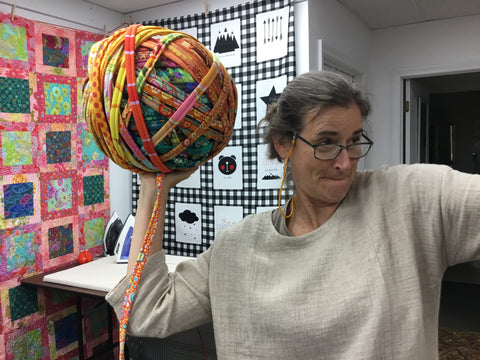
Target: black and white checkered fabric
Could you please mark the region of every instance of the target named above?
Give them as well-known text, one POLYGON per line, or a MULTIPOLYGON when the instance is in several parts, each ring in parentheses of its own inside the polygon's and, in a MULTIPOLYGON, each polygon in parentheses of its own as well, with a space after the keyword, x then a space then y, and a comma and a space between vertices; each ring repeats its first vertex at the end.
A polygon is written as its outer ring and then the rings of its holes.
MULTIPOLYGON (((271 189, 257 189, 257 145, 262 143, 261 133, 257 129, 256 98, 256 81, 286 76, 288 82, 295 77, 294 6, 291 0, 278 0, 274 1, 260 1, 248 3, 209 12, 206 17, 203 13, 183 17, 159 20, 142 24, 159 26, 179 30, 197 27, 197 37, 207 48, 211 49, 210 25, 231 20, 240 19, 241 33, 241 66, 226 68, 236 83, 242 85, 242 127, 235 130, 229 146, 241 146, 243 157, 243 190, 219 190, 213 188, 213 165, 212 159, 200 168, 201 185, 199 189, 176 188, 171 191, 168 201, 164 232, 164 249, 166 253, 185 256, 196 256, 208 248, 214 239, 214 205, 243 206, 243 216, 256 213, 258 207, 276 207, 278 199, 278 190, 271 189), (257 63, 256 58, 256 15, 266 12, 280 9, 288 7, 288 47, 287 56, 257 63), (201 204, 202 244, 192 244, 175 241, 175 203, 184 203, 201 204)), ((132 213, 136 213, 139 190, 138 176, 133 175, 133 189, 132 213)), ((283 190, 282 195, 282 204, 293 195, 291 190, 283 190)))

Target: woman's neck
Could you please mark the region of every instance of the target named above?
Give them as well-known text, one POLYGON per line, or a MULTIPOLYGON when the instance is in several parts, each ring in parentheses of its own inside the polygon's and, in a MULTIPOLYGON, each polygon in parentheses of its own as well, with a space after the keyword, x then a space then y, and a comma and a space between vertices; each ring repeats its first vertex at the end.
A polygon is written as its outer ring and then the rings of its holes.
POLYGON ((297 195, 290 203, 290 209, 287 210, 289 214, 293 205, 293 213, 291 217, 286 219, 287 228, 292 236, 299 236, 311 232, 326 223, 336 210, 341 203, 333 204, 316 203, 314 201, 303 199, 297 195))

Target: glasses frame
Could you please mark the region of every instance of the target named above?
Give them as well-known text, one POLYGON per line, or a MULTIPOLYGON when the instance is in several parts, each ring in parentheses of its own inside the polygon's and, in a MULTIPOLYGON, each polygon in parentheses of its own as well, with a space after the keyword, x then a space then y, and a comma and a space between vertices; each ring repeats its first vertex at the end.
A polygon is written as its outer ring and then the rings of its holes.
POLYGON ((337 158, 344 149, 346 150, 348 155, 350 159, 359 159, 365 157, 373 146, 374 142, 364 134, 362 132, 362 137, 368 141, 364 142, 361 142, 353 144, 348 145, 332 144, 327 144, 323 145, 321 144, 315 145, 310 142, 301 136, 296 132, 293 137, 294 141, 297 138, 301 140, 308 145, 313 148, 314 158, 318 160, 333 160, 337 158), (338 150, 335 156, 327 159, 319 159, 316 155, 316 148, 325 146, 337 146, 338 150), (356 146, 358 145, 369 145, 368 150, 362 155, 358 157, 351 157, 348 151, 351 146, 356 146))

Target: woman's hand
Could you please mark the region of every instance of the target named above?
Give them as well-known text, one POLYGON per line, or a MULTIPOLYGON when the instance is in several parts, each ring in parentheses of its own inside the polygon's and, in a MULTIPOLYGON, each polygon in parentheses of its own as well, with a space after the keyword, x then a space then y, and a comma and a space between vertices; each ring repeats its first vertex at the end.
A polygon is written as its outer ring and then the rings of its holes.
POLYGON ((175 186, 182 181, 190 177, 198 168, 199 167, 196 167, 192 169, 182 170, 177 170, 173 172, 168 174, 165 176, 163 185, 169 189, 173 188, 175 186))

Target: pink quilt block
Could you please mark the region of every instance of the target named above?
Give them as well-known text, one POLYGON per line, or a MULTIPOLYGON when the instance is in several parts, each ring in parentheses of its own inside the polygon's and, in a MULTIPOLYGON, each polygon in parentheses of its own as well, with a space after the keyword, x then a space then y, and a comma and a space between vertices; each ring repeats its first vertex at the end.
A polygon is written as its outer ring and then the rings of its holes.
POLYGON ((76 78, 62 76, 52 75, 37 74, 37 90, 35 97, 38 102, 39 109, 39 122, 60 123, 77 123, 77 89, 76 78))
POLYGON ((43 221, 41 225, 41 242, 40 251, 42 256, 43 266, 44 270, 50 270, 67 264, 76 263, 79 252, 79 239, 78 216, 68 216, 63 218, 59 218, 54 220, 43 221))
POLYGON ((56 359, 64 356, 68 353, 75 349, 78 349, 78 336, 76 324, 76 306, 70 306, 48 316, 47 317, 48 338, 50 359, 56 359))
POLYGON ((42 268, 42 262, 40 250, 40 244, 41 240, 39 224, 33 224, 2 230, 0 230, 0 236, 3 240, 0 246, 0 253, 2 258, 7 260, 0 263, 0 281, 6 281, 18 277, 32 275, 40 272, 42 268))
POLYGON ((35 54, 36 72, 41 73, 70 77, 75 77, 77 73, 76 66, 76 58, 75 31, 56 27, 52 25, 35 22, 35 38, 36 50, 35 54))
POLYGON ((73 170, 72 171, 40 173, 41 187, 41 210, 42 220, 52 220, 63 217, 75 215, 78 213, 78 201, 77 172, 73 170))
POLYGON ((38 172, 39 168, 38 160, 42 151, 37 136, 37 129, 35 123, 26 123, 4 122, 0 122, 0 147, 1 151, 0 162, 0 175, 8 175, 26 173, 33 173, 38 172))
POLYGON ((23 69, 29 71, 35 71, 34 28, 34 21, 19 17, 14 17, 13 22, 11 15, 0 13, 0 37, 2 40, 2 45, 0 48, 0 67, 15 69, 23 69))
POLYGON ((20 359, 41 360, 48 358, 48 354, 45 353, 43 349, 48 349, 48 336, 46 322, 45 318, 42 318, 24 325, 22 328, 15 329, 11 332, 6 334, 5 347, 6 352, 5 355, 5 360, 16 360, 20 359))
POLYGON ((104 210, 99 212, 94 212, 87 214, 79 215, 79 225, 80 231, 79 246, 79 250, 89 250, 94 257, 103 255, 103 239, 105 228, 110 216, 109 210, 104 210))
POLYGON ((36 74, 23 69, 17 69, 0 67, 0 121, 11 122, 36 122, 38 118, 37 112, 38 108, 36 98, 31 96, 36 90, 36 74))
POLYGON ((75 124, 55 123, 46 123, 37 125, 39 142, 42 146, 42 150, 38 158, 38 166, 42 172, 60 172, 77 169, 77 157, 75 149, 77 148, 77 129, 75 124))
POLYGON ((76 60, 77 76, 82 78, 87 76, 88 70, 88 58, 90 49, 94 43, 100 41, 105 37, 103 35, 84 32, 79 30, 76 34, 76 60))
POLYGON ((109 184, 109 171, 103 168, 92 168, 94 167, 86 169, 79 169, 78 173, 79 175, 78 187, 79 199, 79 214, 91 214, 91 213, 109 209, 110 207, 109 184))
MULTIPOLYGON (((12 333, 11 332, 19 334, 29 331, 30 325, 34 324, 39 321, 44 321, 45 307, 44 296, 39 296, 40 292, 37 292, 36 299, 33 304, 31 297, 22 295, 22 291, 17 291, 21 289, 29 292, 24 286, 20 285, 20 278, 18 277, 2 282, 0 289, 0 297, 1 313, 0 317, 2 321, 3 332, 5 333, 12 333), (25 312, 19 319, 17 314, 20 310, 25 312)), ((10 334, 8 335, 6 339, 7 345, 11 338, 10 334)))

